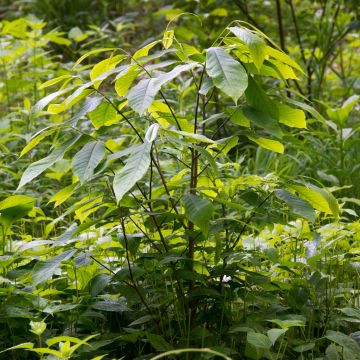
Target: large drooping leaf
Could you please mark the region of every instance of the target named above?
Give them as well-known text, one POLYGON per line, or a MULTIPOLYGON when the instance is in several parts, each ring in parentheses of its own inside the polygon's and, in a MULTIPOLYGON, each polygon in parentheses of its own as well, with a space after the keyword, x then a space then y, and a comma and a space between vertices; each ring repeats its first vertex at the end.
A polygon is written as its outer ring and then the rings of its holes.
POLYGON ((214 85, 226 94, 231 97, 236 104, 239 98, 242 96, 248 85, 248 79, 247 74, 243 66, 232 58, 226 51, 218 47, 212 47, 207 49, 206 58, 206 70, 208 74, 212 79, 214 85))
POLYGON ((128 92, 127 99, 128 97, 129 106, 135 111, 142 115, 152 103, 154 100, 156 95, 160 89, 157 83, 155 78, 149 78, 142 80, 128 92))
POLYGON ((130 89, 127 96, 129 105, 132 109, 140 114, 140 115, 144 113, 153 102, 157 94, 160 90, 163 85, 170 81, 179 76, 182 72, 187 71, 197 66, 197 63, 190 63, 177 66, 169 72, 161 75, 155 78, 145 79, 141 80, 137 85, 130 89))
POLYGON ((64 144, 56 148, 46 157, 29 165, 29 167, 25 170, 19 183, 18 188, 19 189, 31 181, 55 163, 63 158, 64 154, 78 141, 81 136, 80 134, 74 138, 68 141, 64 144))
POLYGON ((8 197, 0 202, 0 224, 5 228, 9 226, 17 220, 22 218, 32 209, 34 205, 35 199, 31 197, 22 195, 14 195, 8 197))
POLYGON ((239 27, 230 27, 229 30, 242 41, 248 46, 252 59, 256 67, 259 69, 262 65, 266 55, 266 45, 263 39, 261 38, 253 32, 251 30, 239 27))
POLYGON ((200 228, 200 229, 206 236, 208 233, 209 224, 213 213, 213 207, 212 203, 207 200, 192 194, 184 194, 185 216, 186 218, 200 228))
POLYGON ((117 202, 119 202, 128 191, 144 176, 148 169, 150 165, 151 159, 151 153, 152 142, 155 140, 159 126, 158 124, 151 125, 146 134, 143 144, 139 145, 130 156, 127 161, 123 168, 116 172, 113 182, 113 187, 117 202))
POLYGON ((298 193, 300 197, 307 201, 316 209, 320 211, 324 212, 328 214, 333 214, 336 219, 338 218, 339 214, 339 206, 334 196, 325 189, 321 189, 311 184, 311 188, 300 185, 291 185, 290 187, 298 193))
POLYGON ((69 259, 74 255, 77 250, 75 249, 71 249, 66 251, 65 251, 60 254, 49 259, 45 261, 40 261, 35 264, 32 274, 32 282, 34 286, 35 286, 47 280, 52 277, 52 276, 59 267, 61 262, 65 261, 69 259))
POLYGON ((74 156, 72 164, 73 173, 78 177, 81 183, 83 183, 90 179, 94 175, 94 170, 104 157, 105 155, 105 146, 103 142, 97 141, 92 141, 88 143, 74 156))
POLYGON ((308 186, 315 191, 316 191, 322 195, 327 202, 331 211, 337 221, 339 218, 340 210, 339 205, 337 200, 332 194, 332 193, 325 188, 320 188, 311 184, 311 185, 308 186))
POLYGON ((310 204, 308 202, 285 190, 280 189, 275 191, 275 194, 279 199, 283 201, 288 205, 292 212, 303 217, 308 220, 313 222, 316 218, 316 215, 314 210, 310 204))
POLYGON ((347 350, 349 354, 348 355, 347 359, 352 360, 359 360, 360 358, 360 345, 353 339, 349 336, 343 333, 337 331, 329 330, 326 333, 325 337, 331 341, 343 347, 343 350, 347 350))

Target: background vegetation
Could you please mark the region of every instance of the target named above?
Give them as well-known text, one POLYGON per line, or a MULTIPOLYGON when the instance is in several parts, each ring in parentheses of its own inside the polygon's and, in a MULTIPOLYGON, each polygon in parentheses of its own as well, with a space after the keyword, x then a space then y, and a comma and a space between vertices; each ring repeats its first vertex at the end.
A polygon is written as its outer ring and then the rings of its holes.
POLYGON ((359 92, 360 84, 359 1, 237 0, 233 1, 101 0, 4 0, 0 1, 0 309, 0 359, 202 359, 360 359, 360 225, 359 220, 360 190, 359 92))

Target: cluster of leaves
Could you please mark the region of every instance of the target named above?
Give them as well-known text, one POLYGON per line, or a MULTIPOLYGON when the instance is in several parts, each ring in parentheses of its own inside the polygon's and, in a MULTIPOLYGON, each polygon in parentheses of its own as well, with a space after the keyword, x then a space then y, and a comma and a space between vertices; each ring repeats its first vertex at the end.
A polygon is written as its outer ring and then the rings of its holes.
POLYGON ((244 22, 232 22, 209 46, 183 40, 184 30, 170 23, 161 39, 154 40, 133 53, 113 46, 83 52, 94 33, 71 29, 69 34, 43 31, 45 24, 33 18, 2 23, 1 36, 5 41, 0 56, 3 77, 0 98, 4 99, 1 148, 4 187, 0 204, 1 251, 0 324, 0 357, 31 358, 35 354, 47 359, 162 358, 156 352, 167 352, 169 356, 187 353, 188 358, 208 357, 267 359, 358 359, 359 286, 358 269, 360 243, 358 222, 347 221, 357 213, 345 206, 358 200, 344 197, 337 200, 331 192, 344 190, 347 160, 346 143, 357 130, 349 129, 349 114, 359 98, 351 96, 340 109, 329 107, 322 115, 289 87, 289 81, 298 82, 303 72, 302 67, 273 43, 263 32, 244 22), (276 163, 290 161, 286 154, 315 141, 319 133, 327 133, 329 141, 335 137, 339 140, 341 172, 337 183, 326 171, 321 177, 337 186, 329 189, 304 177, 292 177, 286 166, 261 165, 261 156, 276 163), (63 46, 74 46, 83 55, 73 64, 62 64, 46 51, 50 42, 63 46), (20 180, 11 166, 22 167, 20 180))

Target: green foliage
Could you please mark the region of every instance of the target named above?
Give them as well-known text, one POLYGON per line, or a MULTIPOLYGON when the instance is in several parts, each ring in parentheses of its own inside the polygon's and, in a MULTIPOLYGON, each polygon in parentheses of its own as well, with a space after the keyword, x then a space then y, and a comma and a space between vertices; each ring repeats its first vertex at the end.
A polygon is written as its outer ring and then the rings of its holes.
POLYGON ((23 8, 43 14, 69 32, 47 30, 47 24, 31 16, 0 22, 0 133, 0 226, 1 230, 0 281, 0 358, 29 359, 160 359, 164 357, 246 359, 359 359, 359 271, 360 227, 358 219, 359 187, 354 180, 359 172, 356 80, 359 70, 354 59, 357 45, 354 6, 340 2, 315 3, 292 1, 274 3, 249 1, 222 2, 142 1, 119 2, 87 1, 69 3, 64 14, 66 2, 40 0, 23 3, 23 8), (112 17, 106 26, 85 25, 112 17), (77 21, 84 10, 84 23, 77 21), (282 49, 270 38, 279 39, 282 49), (98 5, 98 14, 90 11, 98 5))

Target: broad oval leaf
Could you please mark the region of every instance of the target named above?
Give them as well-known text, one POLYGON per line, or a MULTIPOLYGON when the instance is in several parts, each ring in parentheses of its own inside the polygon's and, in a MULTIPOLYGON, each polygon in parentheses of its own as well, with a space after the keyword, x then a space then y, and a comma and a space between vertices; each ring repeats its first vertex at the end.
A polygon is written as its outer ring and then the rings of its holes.
POLYGON ((14 195, 8 197, 0 202, 0 225, 4 226, 5 228, 11 225, 11 224, 27 215, 27 214, 34 206, 35 199, 31 197, 22 195, 14 195))
POLYGON ((184 197, 185 212, 185 216, 188 220, 192 222, 206 235, 208 234, 209 223, 211 218, 213 214, 213 207, 212 203, 205 199, 203 199, 195 195, 191 194, 185 194, 184 197))
POLYGON ((148 169, 150 165, 151 159, 150 153, 151 149, 151 143, 146 141, 140 146, 136 150, 129 158, 126 163, 124 167, 120 170, 116 172, 113 183, 113 187, 117 202, 119 202, 126 193, 144 176, 148 169))
POLYGON ((105 146, 103 142, 97 141, 93 141, 86 144, 74 157, 72 164, 73 173, 77 176, 82 184, 84 183, 92 177, 94 173, 94 170, 104 157, 105 155, 105 146))
POLYGON ((212 47, 207 49, 206 58, 206 71, 211 78, 215 86, 232 98, 235 104, 245 91, 248 85, 248 77, 246 71, 242 65, 231 57, 226 51, 219 47, 212 47))
POLYGON ((314 210, 310 204, 306 201, 287 191, 285 190, 279 189, 275 191, 275 193, 276 197, 283 201, 288 205, 292 212, 303 217, 308 220, 314 222, 316 218, 316 215, 314 210))
POLYGON ((40 261, 35 264, 32 275, 32 282, 34 286, 35 286, 47 280, 52 277, 52 276, 59 267, 61 262, 65 261, 69 259, 74 255, 77 250, 75 249, 71 249, 66 251, 65 251, 60 254, 49 259, 45 261, 40 261))
POLYGON ((247 45, 249 49, 252 58, 255 65, 259 70, 266 56, 266 45, 263 39, 250 30, 240 27, 230 27, 229 30, 237 37, 247 45))
POLYGON ((299 195, 301 197, 307 201, 316 209, 320 211, 324 212, 328 214, 333 214, 337 220, 339 216, 339 206, 334 196, 325 189, 321 189, 311 184, 311 188, 300 185, 291 185, 290 188, 294 189, 299 195))
POLYGON ((129 91, 127 96, 129 105, 133 110, 137 112, 141 115, 147 110, 154 100, 156 95, 160 89, 160 87, 154 78, 147 79, 143 79, 129 91))
POLYGON ((119 120, 119 117, 116 110, 113 105, 106 101, 104 101, 99 105, 92 111, 89 114, 90 119, 93 126, 97 129, 101 128, 103 126, 109 126, 115 123, 119 120))

